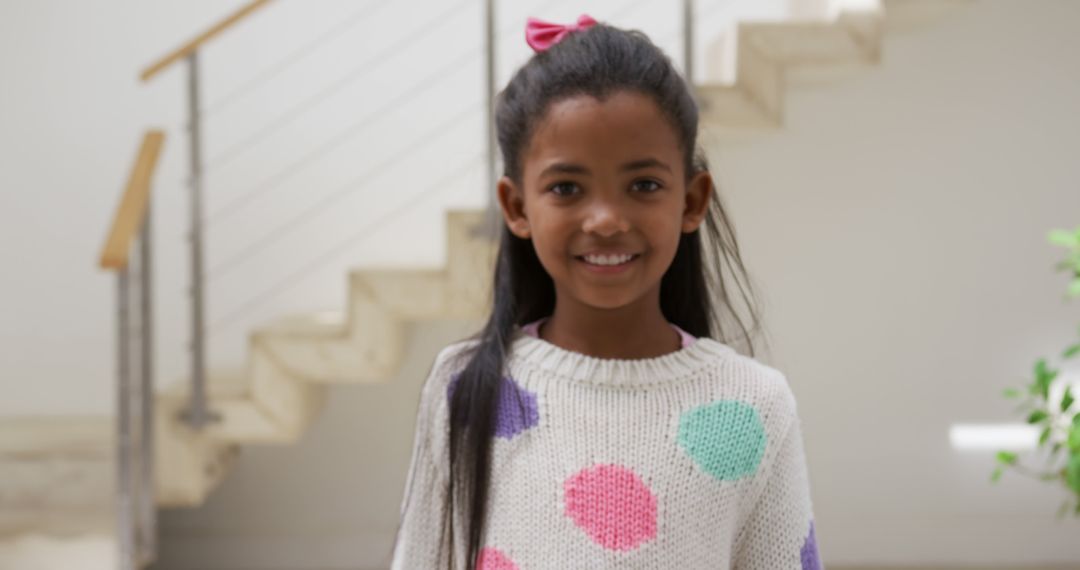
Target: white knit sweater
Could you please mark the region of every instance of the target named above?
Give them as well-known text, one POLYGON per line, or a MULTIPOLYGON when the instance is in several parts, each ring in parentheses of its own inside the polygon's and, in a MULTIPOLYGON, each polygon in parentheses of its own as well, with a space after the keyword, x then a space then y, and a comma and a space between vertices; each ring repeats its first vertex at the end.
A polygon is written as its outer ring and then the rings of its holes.
MULTIPOLYGON (((820 568, 801 430, 794 396, 783 374, 712 339, 702 337, 678 351, 647 359, 602 359, 567 350, 517 330, 502 385, 492 451, 491 486, 479 568, 483 570, 597 569, 608 568, 671 570, 807 570, 820 568)), ((432 570, 449 568, 447 559, 436 556, 448 470, 448 396, 466 362, 464 351, 476 343, 469 339, 448 346, 439 353, 421 392, 413 454, 401 508, 401 525, 393 553, 391 570, 432 570)), ((455 569, 464 568, 464 536, 455 531, 455 569)))

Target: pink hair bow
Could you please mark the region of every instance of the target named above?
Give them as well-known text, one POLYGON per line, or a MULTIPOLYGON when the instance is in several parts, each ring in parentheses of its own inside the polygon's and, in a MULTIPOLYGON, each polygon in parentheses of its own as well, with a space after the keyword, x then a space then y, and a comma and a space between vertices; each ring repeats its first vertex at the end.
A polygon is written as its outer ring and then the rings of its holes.
POLYGON ((560 41, 564 36, 571 32, 586 29, 594 25, 598 22, 586 14, 582 14, 575 24, 569 24, 565 25, 547 22, 533 17, 528 18, 526 28, 526 40, 529 46, 536 52, 544 51, 560 41))

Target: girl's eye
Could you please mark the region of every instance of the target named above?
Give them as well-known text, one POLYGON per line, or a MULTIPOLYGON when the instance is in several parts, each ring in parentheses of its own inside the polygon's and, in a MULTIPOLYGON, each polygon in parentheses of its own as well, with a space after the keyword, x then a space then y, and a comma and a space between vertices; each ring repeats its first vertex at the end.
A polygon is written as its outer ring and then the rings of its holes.
POLYGON ((568 187, 572 189, 577 187, 573 183, 569 182, 560 182, 555 184, 550 187, 550 191, 552 191, 558 196, 562 196, 564 197, 572 194, 569 192, 561 192, 557 189, 561 188, 568 187))
MULTIPOLYGON (((573 195, 576 185, 571 182, 559 182, 551 186, 549 190, 553 192, 558 196, 565 197, 573 195), (570 188, 566 191, 560 191, 560 188, 570 188)), ((654 180, 639 180, 634 183, 634 188, 646 193, 653 193, 659 190, 662 186, 654 180)))
POLYGON ((644 184, 652 187, 649 189, 643 190, 647 193, 657 192, 660 188, 660 184, 653 180, 641 180, 635 182, 635 186, 638 186, 640 184, 644 184))

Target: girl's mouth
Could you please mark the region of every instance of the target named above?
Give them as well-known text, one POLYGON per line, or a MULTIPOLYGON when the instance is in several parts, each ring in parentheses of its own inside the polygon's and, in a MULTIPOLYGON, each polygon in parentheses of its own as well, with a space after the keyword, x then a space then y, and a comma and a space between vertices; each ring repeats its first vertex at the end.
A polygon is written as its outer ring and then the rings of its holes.
POLYGON ((575 258, 583 264, 590 271, 602 274, 607 274, 618 273, 627 270, 640 256, 640 254, 633 254, 627 258, 617 263, 612 263, 610 258, 603 258, 600 263, 591 262, 586 260, 585 256, 575 256, 575 258))

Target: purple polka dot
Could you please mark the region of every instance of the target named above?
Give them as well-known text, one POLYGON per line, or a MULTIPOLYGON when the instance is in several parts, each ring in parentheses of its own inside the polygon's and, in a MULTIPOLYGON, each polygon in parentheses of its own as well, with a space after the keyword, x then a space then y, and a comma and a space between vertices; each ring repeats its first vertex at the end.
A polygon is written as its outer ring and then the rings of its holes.
MULTIPOLYGON (((494 426, 495 436, 510 439, 529 428, 539 425, 539 416, 537 402, 535 393, 519 386, 516 381, 505 375, 501 382, 496 410, 494 426)), ((447 397, 451 398, 461 373, 453 373, 448 388, 447 397)))
POLYGON ((803 570, 821 570, 819 555, 815 534, 814 523, 811 519, 809 533, 801 550, 801 564, 803 570))

